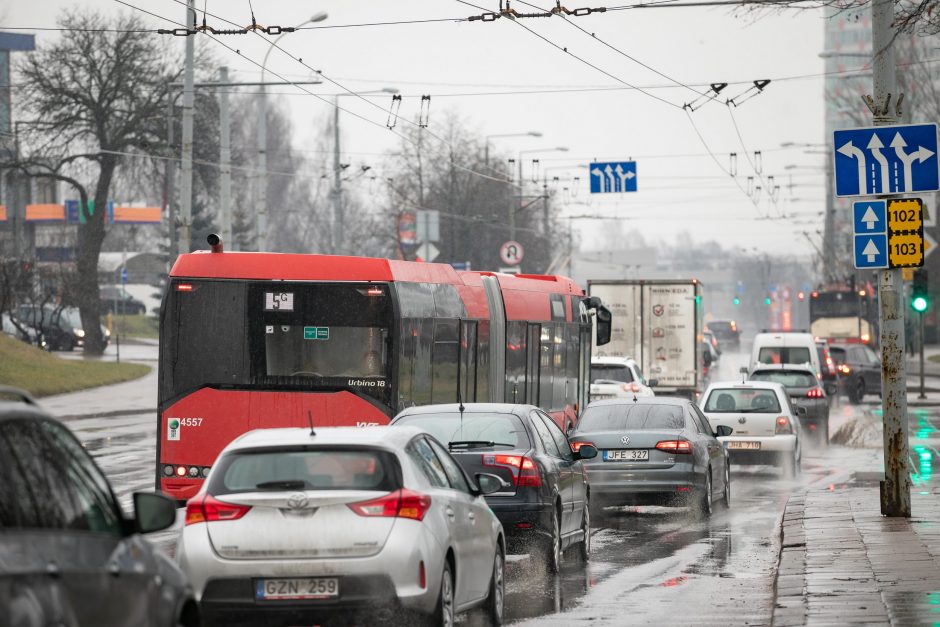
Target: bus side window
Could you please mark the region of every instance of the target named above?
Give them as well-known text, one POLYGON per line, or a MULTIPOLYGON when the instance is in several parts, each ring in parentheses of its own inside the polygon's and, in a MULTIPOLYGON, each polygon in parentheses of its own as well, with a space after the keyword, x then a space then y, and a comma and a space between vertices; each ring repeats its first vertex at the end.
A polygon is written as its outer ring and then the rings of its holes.
POLYGON ((506 346, 505 369, 506 376, 505 393, 505 403, 527 403, 525 386, 526 370, 526 323, 521 321, 508 321, 506 327, 506 346))
POLYGON ((540 392, 539 397, 539 406, 548 411, 552 409, 553 403, 553 389, 554 381, 553 374, 554 370, 553 361, 553 346, 554 324, 547 323, 542 326, 541 337, 541 348, 539 362, 539 375, 540 379, 539 388, 540 392))
POLYGON ((412 382, 412 399, 415 405, 425 405, 431 403, 431 386, 433 330, 433 319, 412 319, 413 326, 417 331, 414 358, 414 378, 412 382))
POLYGON ((398 388, 399 411, 414 405, 414 392, 412 388, 414 379, 415 363, 415 351, 418 338, 418 325, 414 319, 401 319, 401 335, 399 359, 398 388))
POLYGON ((464 402, 476 402, 477 338, 477 322, 462 320, 460 324, 460 339, 459 382, 460 400, 464 402))
POLYGON ((433 345, 431 357, 432 382, 431 397, 431 403, 451 403, 457 401, 458 358, 458 321, 454 319, 445 319, 433 321, 433 345))
POLYGON ((477 395, 476 397, 479 402, 488 402, 491 400, 489 394, 489 371, 490 367, 489 354, 489 333, 490 325, 489 321, 483 320, 478 323, 477 335, 478 337, 477 367, 477 381, 476 385, 477 395))

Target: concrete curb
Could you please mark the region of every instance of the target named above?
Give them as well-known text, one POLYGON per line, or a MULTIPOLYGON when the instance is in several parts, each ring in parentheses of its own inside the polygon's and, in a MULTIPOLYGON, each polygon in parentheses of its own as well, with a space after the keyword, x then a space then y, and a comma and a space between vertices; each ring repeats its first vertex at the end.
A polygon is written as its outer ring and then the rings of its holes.
POLYGON ((780 549, 773 587, 773 610, 771 624, 785 626, 806 624, 807 608, 805 593, 806 540, 803 522, 805 511, 805 492, 789 496, 781 518, 780 531, 780 549))

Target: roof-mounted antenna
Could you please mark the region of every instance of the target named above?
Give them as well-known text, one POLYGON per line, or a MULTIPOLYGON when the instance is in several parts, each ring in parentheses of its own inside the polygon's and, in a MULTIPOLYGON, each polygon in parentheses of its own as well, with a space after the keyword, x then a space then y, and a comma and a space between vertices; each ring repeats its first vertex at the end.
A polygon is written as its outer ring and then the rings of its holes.
POLYGON ((311 436, 315 436, 316 434, 314 427, 314 424, 312 416, 312 411, 308 409, 308 420, 310 428, 310 432, 309 435, 311 436))
POLYGON ((464 410, 465 412, 465 407, 462 401, 462 396, 458 381, 457 395, 460 426, 460 439, 463 440, 463 431, 462 433, 464 410))

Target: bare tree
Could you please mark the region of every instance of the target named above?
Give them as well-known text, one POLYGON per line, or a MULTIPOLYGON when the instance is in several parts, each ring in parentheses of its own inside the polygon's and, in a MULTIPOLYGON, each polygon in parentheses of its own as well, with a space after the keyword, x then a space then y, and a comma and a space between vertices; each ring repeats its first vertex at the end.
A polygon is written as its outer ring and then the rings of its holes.
POLYGON ((79 195, 83 224, 79 225, 75 293, 86 335, 85 351, 98 354, 105 345, 99 322, 101 312, 97 278, 98 257, 106 234, 106 209, 116 171, 123 154, 150 153, 160 149, 164 137, 163 116, 170 67, 159 41, 143 33, 144 25, 132 16, 106 17, 96 12, 65 11, 57 22, 70 34, 26 56, 18 68, 22 88, 17 102, 22 118, 31 122, 19 139, 21 150, 13 166, 33 175, 65 182, 79 195))

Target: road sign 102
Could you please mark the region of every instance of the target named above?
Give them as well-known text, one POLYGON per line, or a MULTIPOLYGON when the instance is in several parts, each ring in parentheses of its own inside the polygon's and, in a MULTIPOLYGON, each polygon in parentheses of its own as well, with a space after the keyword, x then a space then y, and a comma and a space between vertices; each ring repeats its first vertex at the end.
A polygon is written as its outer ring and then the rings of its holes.
POLYGON ((923 206, 921 199, 897 199, 888 201, 887 206, 888 228, 888 259, 890 267, 918 267, 923 265, 924 259, 923 206))

